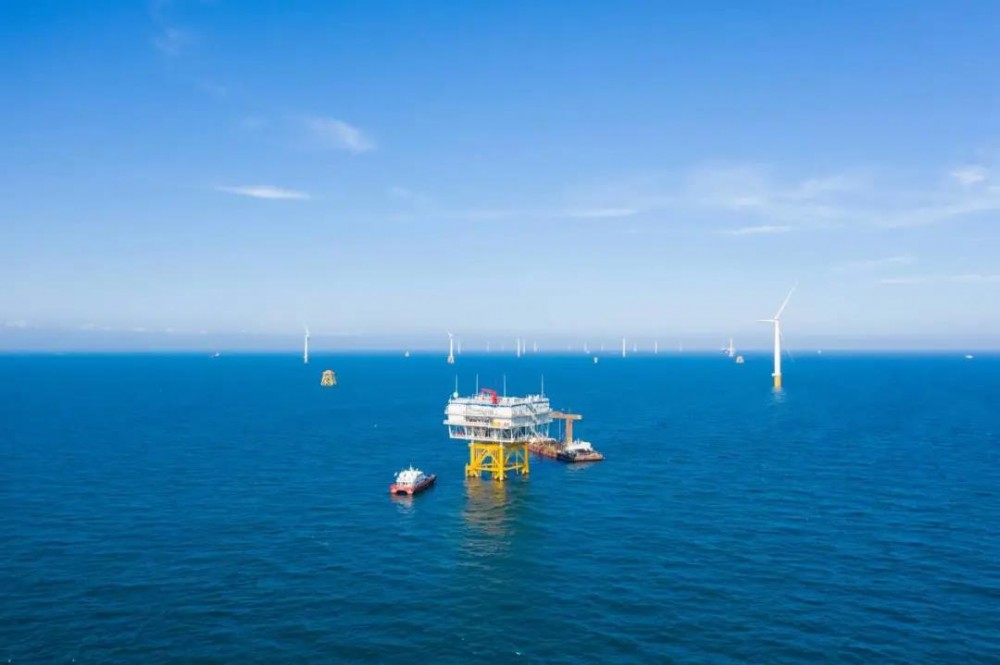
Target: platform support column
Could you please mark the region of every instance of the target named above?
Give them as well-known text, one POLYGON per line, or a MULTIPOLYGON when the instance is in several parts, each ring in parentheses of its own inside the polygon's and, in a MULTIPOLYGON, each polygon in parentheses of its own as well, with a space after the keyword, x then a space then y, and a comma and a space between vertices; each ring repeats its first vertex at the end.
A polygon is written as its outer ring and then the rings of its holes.
POLYGON ((485 473, 489 473, 494 481, 501 482, 505 481, 509 471, 525 476, 530 472, 527 442, 499 443, 471 441, 469 445, 470 457, 466 469, 466 477, 480 477, 485 473))

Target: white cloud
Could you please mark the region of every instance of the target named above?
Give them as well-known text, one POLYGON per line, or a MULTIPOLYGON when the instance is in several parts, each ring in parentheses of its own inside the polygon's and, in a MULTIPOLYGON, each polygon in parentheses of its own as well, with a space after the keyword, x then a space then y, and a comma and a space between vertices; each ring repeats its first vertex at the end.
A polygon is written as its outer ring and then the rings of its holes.
POLYGON ((228 87, 222 84, 208 80, 203 80, 194 84, 202 91, 216 98, 224 98, 228 95, 229 91, 228 87))
POLYGON ((415 195, 410 189, 399 186, 391 186, 387 188, 386 193, 391 197, 406 200, 411 200, 415 195))
POLYGON ((754 235, 779 234, 793 231, 796 227, 789 225, 759 225, 755 226, 747 226, 725 231, 729 235, 737 236, 754 235))
POLYGON ((802 227, 824 227, 839 224, 838 201, 867 187, 867 178, 859 173, 838 173, 787 180, 778 179, 769 167, 758 164, 710 164, 693 167, 686 172, 666 172, 645 174, 615 182, 592 185, 581 193, 587 207, 626 210, 635 215, 655 211, 670 211, 675 218, 720 226, 743 223, 746 227, 734 229, 737 235, 760 233, 782 233, 802 227))
POLYGON ((247 116, 240 119, 238 123, 239 128, 246 131, 256 131, 265 127, 268 123, 267 119, 260 116, 247 116))
POLYGON ((987 171, 984 167, 975 165, 971 165, 958 168, 951 172, 950 176, 962 185, 967 187, 984 181, 988 178, 987 171))
POLYGON ((391 186, 386 189, 387 196, 398 201, 418 207, 426 207, 432 203, 432 199, 428 196, 424 194, 402 186, 391 186))
POLYGON ((304 119, 304 125, 315 143, 323 147, 347 151, 357 154, 377 149, 375 143, 359 129, 339 119, 320 117, 309 117, 304 119))
POLYGON ((959 283, 972 283, 976 284, 981 283, 1000 283, 1000 274, 962 274, 958 275, 953 275, 948 278, 948 281, 959 283))
POLYGON ((850 262, 834 266, 833 270, 842 272, 871 271, 905 265, 910 265, 916 263, 916 258, 909 255, 899 255, 881 258, 857 261, 850 262))
POLYGON ((925 205, 888 212, 880 218, 881 225, 891 228, 899 228, 930 225, 990 212, 1000 212, 1000 189, 989 188, 984 191, 971 192, 930 205, 925 205))
MULTIPOLYGON (((423 210, 417 215, 405 213, 394 216, 398 221, 418 221, 424 219, 477 222, 482 221, 517 220, 558 220, 562 219, 597 220, 630 217, 643 211, 630 208, 604 208, 600 207, 590 208, 510 208, 498 207, 496 208, 478 208, 459 210, 423 210)), ((412 203, 429 204, 431 199, 413 193, 403 188, 390 188, 388 192, 390 196, 412 203)))
POLYGON ((939 283, 972 284, 989 284, 1000 283, 1000 274, 992 274, 966 273, 965 274, 943 275, 922 275, 895 277, 881 279, 879 283, 890 285, 905 285, 939 283))
MULTIPOLYGON (((412 221, 434 213, 433 219, 470 221, 518 219, 607 220, 661 213, 657 218, 704 227, 709 231, 736 236, 779 234, 797 231, 842 228, 897 228, 962 221, 1000 211, 1000 184, 992 183, 987 167, 979 166, 956 170, 952 176, 975 187, 956 187, 953 179, 941 180, 942 171, 915 173, 910 171, 867 168, 820 174, 780 175, 773 167, 751 164, 706 164, 683 171, 644 173, 625 178, 585 183, 556 205, 488 208, 424 210, 425 215, 400 214, 397 219, 412 221)), ((872 270, 913 261, 912 257, 888 257, 835 268, 872 270)), ((409 190, 394 188, 389 195, 405 201, 409 190)))
POLYGON ((23 320, 13 320, 5 322, 5 327, 11 328, 22 329, 29 327, 28 322, 23 320))
POLYGON ((307 200, 311 198, 309 194, 305 192, 280 188, 268 185, 254 185, 252 186, 221 186, 214 188, 218 191, 243 196, 260 199, 279 200, 307 200))
POLYGON ((640 212, 638 209, 624 207, 620 208, 602 208, 580 209, 574 209, 552 213, 552 216, 556 217, 563 216, 572 218, 585 219, 617 218, 634 216, 640 212))
POLYGON ((1000 184, 991 183, 989 168, 982 166, 966 167, 950 173, 953 180, 941 182, 940 172, 919 174, 901 171, 866 169, 800 177, 781 177, 771 168, 758 164, 712 164, 692 168, 686 172, 650 173, 613 182, 593 184, 581 193, 587 207, 622 208, 643 212, 668 211, 691 221, 721 227, 735 223, 746 223, 745 229, 736 229, 738 235, 780 232, 795 229, 812 229, 861 226, 895 228, 951 222, 991 213, 1000 213, 1000 184), (954 187, 956 179, 965 186, 954 187))

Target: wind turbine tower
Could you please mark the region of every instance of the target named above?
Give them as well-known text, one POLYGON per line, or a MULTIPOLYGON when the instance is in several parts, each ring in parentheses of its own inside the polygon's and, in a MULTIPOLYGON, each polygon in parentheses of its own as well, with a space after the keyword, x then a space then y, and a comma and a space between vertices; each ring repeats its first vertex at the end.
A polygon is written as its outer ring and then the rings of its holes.
POLYGON ((304 340, 303 357, 303 363, 308 365, 309 359, 309 348, 310 334, 308 328, 305 328, 304 340))
POLYGON ((448 334, 449 340, 449 353, 447 359, 448 364, 455 364, 454 349, 454 338, 453 334, 449 332, 448 334))
POLYGON ((621 354, 623 358, 625 358, 627 354, 626 353, 626 338, 624 337, 623 336, 622 341, 621 354))
POLYGON ((760 322, 772 323, 774 332, 774 358, 773 385, 774 389, 782 389, 781 358, 781 339, 780 324, 781 316, 789 301, 795 289, 794 285, 789 292, 781 306, 772 319, 761 320, 760 322))

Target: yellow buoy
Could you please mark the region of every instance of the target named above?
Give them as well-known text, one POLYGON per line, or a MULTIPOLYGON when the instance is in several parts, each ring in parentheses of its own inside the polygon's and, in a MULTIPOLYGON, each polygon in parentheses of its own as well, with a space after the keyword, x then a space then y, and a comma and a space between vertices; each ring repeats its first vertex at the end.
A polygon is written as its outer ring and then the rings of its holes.
POLYGON ((331 370, 325 370, 322 374, 321 382, 321 386, 328 387, 337 385, 336 377, 335 373, 331 370))

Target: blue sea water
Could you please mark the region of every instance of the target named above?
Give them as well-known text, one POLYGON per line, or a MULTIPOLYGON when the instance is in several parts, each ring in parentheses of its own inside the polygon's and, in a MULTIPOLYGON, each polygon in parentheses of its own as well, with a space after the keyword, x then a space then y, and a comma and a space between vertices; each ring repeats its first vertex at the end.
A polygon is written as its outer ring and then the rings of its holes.
POLYGON ((813 355, 786 364, 784 393, 771 392, 767 357, 751 355, 742 367, 715 355, 615 358, 463 356, 451 368, 438 356, 316 356, 308 367, 292 356, 90 355, 0 356, 0 663, 145 663, 514 662, 909 663, 1000 662, 1000 357, 813 355), (604 463, 576 467, 534 459, 529 477, 499 484, 462 478, 467 448, 446 436, 442 412, 458 372, 463 393, 475 382, 517 393, 536 391, 541 374, 555 406, 585 414, 576 431, 608 456, 604 463), (439 475, 437 487, 408 501, 387 496, 393 472, 411 462, 439 475), (340 386, 320 389, 319 373, 336 369, 340 386))

